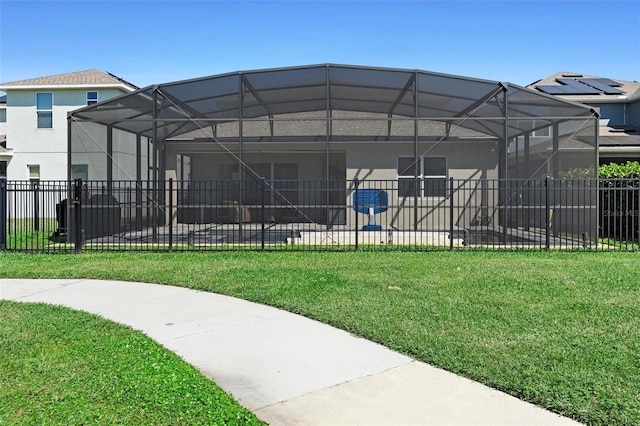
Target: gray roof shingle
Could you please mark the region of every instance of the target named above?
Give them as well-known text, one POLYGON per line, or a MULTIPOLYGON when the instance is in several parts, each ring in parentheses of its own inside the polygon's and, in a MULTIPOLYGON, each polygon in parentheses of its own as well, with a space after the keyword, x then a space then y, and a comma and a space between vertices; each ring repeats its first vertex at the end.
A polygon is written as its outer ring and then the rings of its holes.
POLYGON ((132 89, 137 89, 137 87, 111 74, 95 69, 54 75, 9 82, 0 84, 0 86, 6 87, 35 86, 57 86, 80 85, 122 85, 130 87, 132 89))

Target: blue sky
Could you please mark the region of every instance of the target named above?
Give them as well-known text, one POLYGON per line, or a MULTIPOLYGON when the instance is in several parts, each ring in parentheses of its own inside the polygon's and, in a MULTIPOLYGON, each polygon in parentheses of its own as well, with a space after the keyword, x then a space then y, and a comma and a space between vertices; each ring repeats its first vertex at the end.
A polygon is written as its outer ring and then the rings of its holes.
POLYGON ((504 81, 525 85, 559 71, 568 71, 626 80, 640 80, 640 1, 372 1, 163 1, 22 1, 0 0, 0 82, 4 82, 94 68, 113 73, 139 86, 242 70, 326 63, 417 69, 504 81))

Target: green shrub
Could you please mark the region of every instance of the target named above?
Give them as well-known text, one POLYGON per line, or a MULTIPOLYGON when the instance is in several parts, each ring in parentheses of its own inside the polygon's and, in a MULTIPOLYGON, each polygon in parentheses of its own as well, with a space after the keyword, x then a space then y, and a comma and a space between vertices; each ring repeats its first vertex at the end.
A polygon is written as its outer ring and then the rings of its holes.
POLYGON ((640 211, 640 163, 636 161, 628 161, 624 164, 612 163, 600 166, 599 170, 600 182, 600 200, 601 224, 600 236, 606 238, 613 238, 617 240, 638 241, 639 224, 638 220, 640 211))
POLYGON ((637 161, 628 161, 624 164, 612 163, 600 166, 599 171, 599 177, 603 179, 640 179, 640 163, 637 161))

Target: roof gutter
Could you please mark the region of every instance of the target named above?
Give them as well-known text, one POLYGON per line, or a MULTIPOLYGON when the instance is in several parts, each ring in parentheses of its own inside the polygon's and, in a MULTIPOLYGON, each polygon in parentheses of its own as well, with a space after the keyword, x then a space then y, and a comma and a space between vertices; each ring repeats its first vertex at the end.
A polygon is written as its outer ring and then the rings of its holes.
POLYGON ((602 154, 640 154, 640 146, 599 146, 599 153, 602 154))
POLYGON ((599 104, 613 104, 630 103, 635 101, 640 100, 640 94, 636 94, 636 95, 620 97, 616 98, 605 98, 571 99, 572 100, 577 101, 581 103, 588 104, 596 103, 599 104))

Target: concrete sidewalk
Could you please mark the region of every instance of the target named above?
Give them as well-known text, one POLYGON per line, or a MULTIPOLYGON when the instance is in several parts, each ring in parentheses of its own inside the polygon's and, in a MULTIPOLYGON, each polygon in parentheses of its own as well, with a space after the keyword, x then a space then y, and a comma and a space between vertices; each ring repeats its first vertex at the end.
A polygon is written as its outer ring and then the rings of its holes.
POLYGON ((140 330, 196 367, 264 421, 276 425, 566 425, 577 423, 482 385, 414 360, 379 345, 315 321, 277 309, 221 295, 162 285, 93 280, 26 280, 0 279, 0 299, 56 304, 93 313, 140 330))

